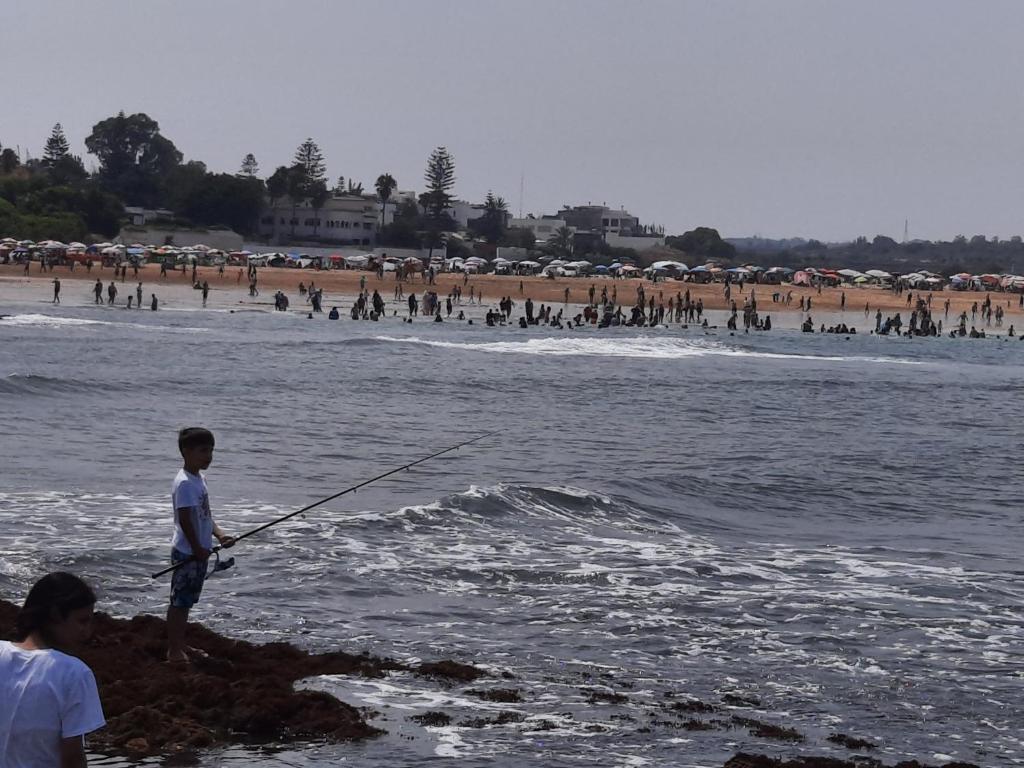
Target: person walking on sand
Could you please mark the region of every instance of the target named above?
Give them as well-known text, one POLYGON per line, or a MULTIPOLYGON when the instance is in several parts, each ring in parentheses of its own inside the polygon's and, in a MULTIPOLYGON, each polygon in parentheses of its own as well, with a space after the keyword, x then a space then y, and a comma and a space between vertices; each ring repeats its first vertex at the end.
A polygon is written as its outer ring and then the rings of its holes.
POLYGON ((109 284, 107 288, 108 301, 108 305, 114 305, 117 293, 117 288, 113 280, 109 284))
POLYGON ((186 627, 190 610, 199 600, 205 579, 214 536, 222 547, 229 548, 234 544, 234 539, 223 532, 214 520, 211 513, 207 483, 201 473, 212 463, 215 441, 212 432, 202 427, 183 428, 178 435, 178 448, 183 460, 183 467, 179 470, 172 483, 172 504, 174 520, 174 533, 171 544, 171 563, 182 564, 173 572, 167 616, 168 661, 172 663, 185 663, 190 660, 185 640, 186 627))
POLYGON ((137 283, 136 292, 136 303, 137 309, 141 309, 143 297, 143 290, 142 283, 141 281, 137 283))
POLYGON ((158 300, 154 292, 151 296, 151 306, 150 304, 151 311, 158 311, 158 300))
POLYGON ((202 305, 204 308, 207 306, 207 302, 209 291, 210 290, 208 281, 204 280, 202 284, 202 305))
POLYGON ((102 294, 103 288, 101 280, 98 277, 93 289, 95 299, 95 304, 102 304, 102 294))
POLYGON ((68 768, 86 766, 84 737, 106 725, 95 678, 89 666, 74 654, 91 635, 93 613, 96 597, 92 589, 78 577, 66 572, 55 572, 42 577, 33 585, 16 617, 13 642, 0 641, 0 765, 15 768, 40 766, 68 768))
POLYGON ((54 291, 52 303, 56 304, 60 304, 60 296, 61 284, 59 278, 54 278, 53 283, 54 291))

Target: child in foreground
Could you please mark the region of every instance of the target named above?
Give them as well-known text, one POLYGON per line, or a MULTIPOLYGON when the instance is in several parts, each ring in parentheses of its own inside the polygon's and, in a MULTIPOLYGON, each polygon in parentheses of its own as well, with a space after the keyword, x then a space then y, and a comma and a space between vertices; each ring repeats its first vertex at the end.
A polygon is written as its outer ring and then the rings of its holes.
POLYGON ((95 594, 81 579, 69 573, 55 572, 43 577, 30 590, 16 620, 15 642, 0 641, 0 766, 7 768, 35 768, 39 766, 81 768, 86 765, 84 736, 104 726, 105 722, 94 676, 89 667, 71 653, 91 635, 95 594))
POLYGON ((167 660, 174 663, 187 662, 189 659, 185 642, 185 632, 190 609, 199 599, 207 572, 207 561, 211 553, 213 536, 225 548, 234 545, 234 539, 223 532, 214 520, 210 511, 209 496, 205 479, 200 473, 211 465, 215 443, 213 434, 208 429, 193 427, 180 430, 177 443, 185 464, 173 480, 172 495, 175 526, 171 554, 172 563, 184 563, 173 572, 171 584, 170 603, 167 614, 168 647, 167 660))

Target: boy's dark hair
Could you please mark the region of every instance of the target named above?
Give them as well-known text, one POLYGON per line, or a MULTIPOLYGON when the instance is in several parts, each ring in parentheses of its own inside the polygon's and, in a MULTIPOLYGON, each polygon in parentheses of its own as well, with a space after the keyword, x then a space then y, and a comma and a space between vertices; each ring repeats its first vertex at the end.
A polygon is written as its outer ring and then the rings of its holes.
POLYGON ((23 606, 16 617, 15 638, 18 642, 24 641, 31 633, 39 631, 47 640, 49 627, 53 624, 65 620, 72 611, 93 606, 96 602, 96 596, 92 589, 80 578, 67 572, 53 572, 39 579, 29 592, 23 606))
POLYGON ((179 451, 183 454, 188 449, 201 446, 215 447, 215 440, 212 432, 205 428, 199 427, 188 427, 179 431, 178 438, 178 443, 179 451))

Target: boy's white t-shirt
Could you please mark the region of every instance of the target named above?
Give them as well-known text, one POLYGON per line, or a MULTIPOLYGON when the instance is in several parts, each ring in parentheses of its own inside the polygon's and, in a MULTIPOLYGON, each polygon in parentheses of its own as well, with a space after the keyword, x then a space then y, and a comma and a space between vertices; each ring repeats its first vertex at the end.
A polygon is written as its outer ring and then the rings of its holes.
POLYGON ((54 650, 24 650, 7 641, 0 641, 0 765, 4 768, 34 768, 60 765, 60 743, 63 738, 79 737, 103 727, 105 722, 94 676, 88 666, 79 659, 54 650))
POLYGON ((177 510, 184 508, 191 508, 191 522, 199 544, 208 550, 212 547, 213 527, 213 519, 211 515, 207 485, 202 475, 190 473, 183 468, 177 474, 172 485, 172 501, 175 529, 171 547, 185 554, 192 554, 192 548, 179 523, 177 510))

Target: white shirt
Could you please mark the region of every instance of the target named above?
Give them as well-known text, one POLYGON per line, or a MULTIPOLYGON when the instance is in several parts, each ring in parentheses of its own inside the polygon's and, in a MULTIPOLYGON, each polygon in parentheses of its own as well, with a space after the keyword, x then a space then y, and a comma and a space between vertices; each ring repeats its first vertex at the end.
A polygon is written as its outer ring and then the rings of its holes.
POLYGON ((172 501, 175 529, 171 547, 186 554, 192 554, 192 548, 180 525, 177 510, 188 507, 191 511, 191 523, 199 544, 206 549, 212 548, 213 520, 211 515, 207 485, 202 475, 190 473, 182 468, 177 474, 172 485, 172 501))
POLYGON ((24 650, 9 642, 0 641, 0 767, 5 768, 47 768, 60 765, 60 743, 63 738, 79 737, 103 727, 105 722, 94 676, 88 666, 79 659, 54 650, 24 650))

